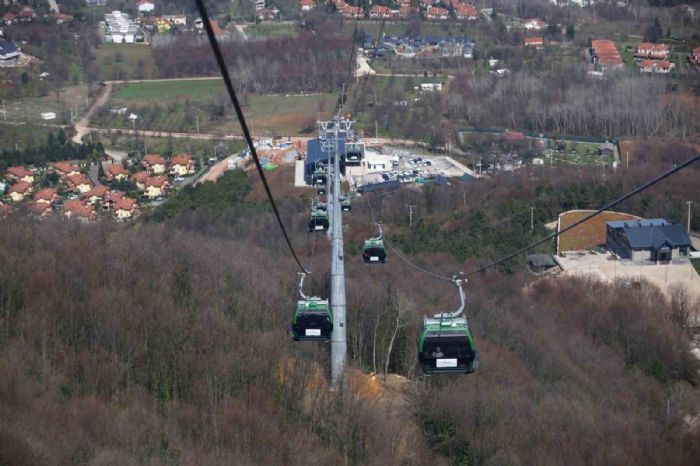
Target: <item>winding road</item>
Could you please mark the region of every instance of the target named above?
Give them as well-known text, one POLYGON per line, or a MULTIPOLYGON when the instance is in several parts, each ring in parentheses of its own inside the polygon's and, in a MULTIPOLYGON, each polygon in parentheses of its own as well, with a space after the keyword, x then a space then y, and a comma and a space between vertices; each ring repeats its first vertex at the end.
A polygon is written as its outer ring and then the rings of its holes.
MULTIPOLYGON (((159 82, 164 82, 188 80, 189 81, 200 80, 204 81, 209 80, 221 80, 221 77, 193 77, 191 78, 173 78, 151 79, 125 80, 120 80, 104 81, 99 94, 93 101, 90 107, 83 117, 73 125, 76 133, 72 140, 75 143, 81 143, 83 137, 91 131, 104 133, 110 130, 115 131, 121 131, 128 134, 134 134, 129 130, 124 130, 115 128, 107 129, 90 127, 90 121, 98 109, 102 107, 109 101, 115 85, 134 83, 159 82)), ((196 139, 207 139, 222 138, 219 136, 198 138, 191 134, 187 133, 167 133, 148 131, 139 131, 139 134, 150 136, 160 136, 185 137, 196 139)))

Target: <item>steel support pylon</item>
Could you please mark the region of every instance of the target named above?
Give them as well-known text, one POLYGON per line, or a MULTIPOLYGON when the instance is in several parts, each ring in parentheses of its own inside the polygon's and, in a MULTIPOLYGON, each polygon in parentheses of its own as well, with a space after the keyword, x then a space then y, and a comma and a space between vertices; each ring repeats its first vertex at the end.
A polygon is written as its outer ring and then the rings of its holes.
POLYGON ((329 214, 331 218, 331 298, 330 302, 333 316, 333 331, 331 337, 331 389, 337 389, 341 386, 347 359, 346 293, 345 284, 344 252, 342 214, 340 203, 341 196, 339 134, 342 130, 344 137, 347 137, 351 122, 337 118, 330 121, 320 123, 321 136, 326 142, 326 146, 333 152, 332 167, 332 178, 329 178, 328 195, 329 214))

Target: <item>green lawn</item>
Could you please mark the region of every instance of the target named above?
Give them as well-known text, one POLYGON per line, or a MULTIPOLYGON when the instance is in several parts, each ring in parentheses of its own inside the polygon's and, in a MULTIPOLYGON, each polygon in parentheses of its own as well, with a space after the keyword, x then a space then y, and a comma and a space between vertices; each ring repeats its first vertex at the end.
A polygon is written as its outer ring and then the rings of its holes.
POLYGON ((246 27, 245 30, 246 36, 251 39, 277 38, 282 37, 294 37, 298 35, 298 31, 295 25, 291 24, 286 24, 264 23, 262 24, 258 24, 254 26, 246 27))
POLYGON ((104 44, 96 51, 96 59, 99 67, 101 80, 145 79, 156 77, 156 69, 153 57, 153 49, 147 44, 104 44))
POLYGON ((116 92, 113 98, 114 103, 144 103, 150 101, 156 101, 162 103, 168 100, 177 100, 183 98, 194 100, 201 100, 208 99, 225 94, 225 88, 221 79, 213 79, 211 80, 184 80, 138 83, 132 83, 121 86, 116 92))
POLYGON ((7 121, 14 121, 31 122, 39 124, 70 124, 70 113, 72 108, 74 113, 77 105, 77 114, 78 118, 84 113, 86 105, 87 86, 83 85, 66 87, 42 97, 30 97, 13 100, 5 100, 5 109, 7 112, 7 121), (56 118, 52 120, 41 120, 41 114, 45 112, 55 112, 56 118))
POLYGON ((691 259, 691 263, 695 269, 698 274, 700 274, 700 259, 691 259))
MULTIPOLYGON (((240 135, 240 129, 227 97, 222 100, 225 104, 225 114, 216 118, 210 116, 212 101, 226 94, 221 80, 184 80, 150 83, 134 83, 123 86, 114 95, 108 106, 113 107, 123 106, 143 117, 139 122, 139 129, 181 132, 196 132, 196 116, 200 125, 200 132, 226 135, 234 133, 240 135), (186 109, 186 105, 190 106, 189 115, 186 109)), ((251 130, 257 135, 293 135, 302 134, 303 128, 314 124, 318 117, 329 118, 334 110, 337 94, 312 95, 248 95, 243 104, 243 110, 251 130)), ((124 128, 131 128, 131 123, 125 115, 114 115, 103 112, 95 118, 95 124, 105 127, 124 128)))
MULTIPOLYGON (((615 159, 614 157, 602 156, 596 154, 596 150, 600 144, 578 143, 568 143, 567 148, 563 151, 553 151, 553 160, 555 163, 576 165, 586 165, 593 166, 597 165, 612 164, 615 159)), ((549 160, 549 152, 546 151, 545 162, 549 160)))
POLYGON ((330 118, 334 110, 338 94, 318 94, 320 95, 297 96, 252 95, 244 112, 254 133, 258 135, 268 134, 291 135, 301 134, 300 132, 303 127, 311 122, 315 122, 317 118, 330 118))

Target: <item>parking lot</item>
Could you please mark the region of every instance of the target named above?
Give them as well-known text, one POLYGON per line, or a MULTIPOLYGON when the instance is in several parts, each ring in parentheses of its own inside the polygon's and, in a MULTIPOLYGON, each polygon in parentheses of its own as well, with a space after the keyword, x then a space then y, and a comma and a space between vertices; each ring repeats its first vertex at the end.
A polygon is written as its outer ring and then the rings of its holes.
POLYGON ((468 169, 450 158, 442 156, 432 157, 434 156, 400 154, 398 160, 394 159, 392 163, 387 162, 387 167, 391 165, 390 169, 368 173, 363 169, 354 167, 349 172, 356 186, 389 181, 398 181, 402 183, 422 183, 427 180, 438 176, 453 177, 461 177, 467 174, 472 175, 468 169))

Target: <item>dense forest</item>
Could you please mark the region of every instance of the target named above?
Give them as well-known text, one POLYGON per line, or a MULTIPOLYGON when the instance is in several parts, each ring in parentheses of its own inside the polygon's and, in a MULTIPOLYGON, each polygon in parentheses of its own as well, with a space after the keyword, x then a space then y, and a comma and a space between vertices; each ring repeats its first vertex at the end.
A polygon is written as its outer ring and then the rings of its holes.
MULTIPOLYGON (((645 177, 641 170, 612 175, 604 182, 595 171, 552 169, 546 178, 524 171, 466 185, 459 184, 357 199, 352 213, 346 216, 349 359, 348 384, 335 393, 327 388, 328 344, 294 344, 286 334, 297 293, 296 271, 265 202, 261 182, 239 170, 226 176, 221 184, 184 190, 146 220, 135 225, 83 224, 53 220, 35 222, 15 217, 0 223, 0 385, 0 463, 7 464, 558 464, 694 464, 700 453, 698 431, 688 428, 684 417, 698 415, 697 364, 691 357, 684 319, 691 304, 678 292, 671 301, 649 285, 636 289, 577 279, 533 279, 518 262, 468 280, 469 315, 481 356, 480 370, 472 376, 422 378, 416 363, 415 335, 420 316, 457 306, 455 288, 420 274, 390 254, 387 267, 366 268, 359 256, 359 243, 371 232, 369 201, 386 225, 389 237, 405 246, 420 264, 445 274, 469 269, 501 250, 494 246, 508 237, 512 248, 543 232, 531 232, 520 211, 536 201, 539 225, 563 207, 596 204, 645 177), (410 242, 420 231, 449 231, 477 242, 483 251, 452 249, 439 233, 410 242), (407 203, 418 204, 413 230, 406 222, 407 203)), ((307 293, 327 295, 329 244, 320 237, 313 243, 304 231, 309 192, 279 191, 292 175, 288 169, 269 172, 282 215, 305 263, 315 256, 307 293)), ((697 195, 696 168, 646 194, 648 202, 629 203, 630 210, 646 206, 649 213, 697 195)), ((655 159, 658 168, 677 161, 655 159)))

